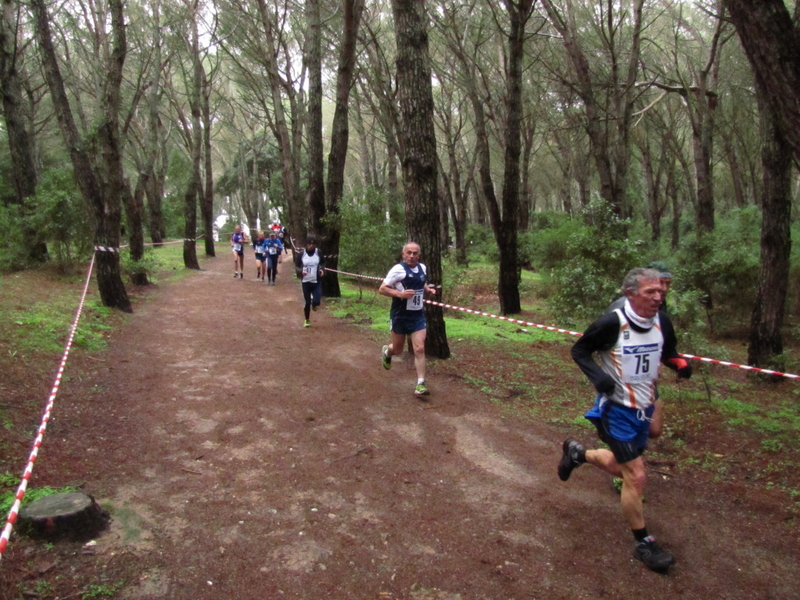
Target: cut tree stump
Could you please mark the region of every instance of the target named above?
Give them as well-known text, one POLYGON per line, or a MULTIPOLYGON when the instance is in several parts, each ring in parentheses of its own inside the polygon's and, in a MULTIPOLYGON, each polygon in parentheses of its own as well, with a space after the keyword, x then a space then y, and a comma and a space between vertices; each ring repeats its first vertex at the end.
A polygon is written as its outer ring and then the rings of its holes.
POLYGON ((105 528, 111 516, 97 504, 93 497, 79 492, 68 492, 45 497, 30 503, 21 509, 19 515, 21 532, 32 537, 51 539, 66 539, 78 541, 94 537, 105 528))

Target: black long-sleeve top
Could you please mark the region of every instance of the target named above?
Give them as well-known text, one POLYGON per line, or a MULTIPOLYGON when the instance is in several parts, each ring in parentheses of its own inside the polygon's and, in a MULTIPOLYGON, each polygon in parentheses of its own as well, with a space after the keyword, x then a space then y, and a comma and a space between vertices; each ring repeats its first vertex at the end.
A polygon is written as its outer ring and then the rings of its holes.
MULTIPOLYGON (((573 346, 571 352, 572 357, 599 393, 606 393, 614 387, 614 381, 593 358, 594 352, 609 351, 616 345, 620 330, 620 321, 616 312, 611 312, 603 315, 593 322, 573 346)), ((677 341, 672 323, 666 313, 660 311, 659 318, 664 341, 660 362, 673 370, 677 370, 678 366, 668 361, 679 358, 677 350, 677 341)), ((629 320, 623 310, 622 312, 632 329, 638 332, 646 331, 629 320)))

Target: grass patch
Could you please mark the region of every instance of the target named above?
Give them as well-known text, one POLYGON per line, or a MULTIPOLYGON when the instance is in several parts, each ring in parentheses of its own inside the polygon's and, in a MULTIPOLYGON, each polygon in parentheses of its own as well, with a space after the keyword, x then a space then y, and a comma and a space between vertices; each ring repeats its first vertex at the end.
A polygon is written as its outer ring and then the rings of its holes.
MULTIPOLYGON (((445 321, 448 338, 452 340, 469 340, 494 345, 503 340, 526 342, 564 340, 564 334, 508 322, 478 315, 473 315, 445 308, 445 321)), ((359 285, 345 280, 340 280, 341 298, 325 299, 334 316, 367 325, 376 330, 387 332, 391 299, 377 294, 377 287, 359 285)))
POLYGON ((785 404, 781 406, 772 406, 767 409, 758 405, 730 398, 713 399, 712 404, 726 417, 726 421, 730 426, 750 428, 758 432, 770 435, 771 440, 761 440, 762 447, 776 449, 775 444, 780 444, 781 440, 787 441, 791 439, 796 440, 800 427, 800 417, 795 406, 785 404))
MULTIPOLYGON (((193 270, 184 268, 183 251, 183 243, 172 243, 158 247, 146 246, 145 259, 149 273, 148 277, 151 282, 156 283, 162 280, 175 280, 190 274, 193 270)), ((196 247, 198 261, 202 267, 203 262, 209 258, 205 254, 204 240, 197 240, 196 247)), ((215 251, 218 255, 228 250, 228 244, 215 243, 215 251)))
MULTIPOLYGON (((68 294, 50 295, 46 300, 21 307, 7 308, 0 310, 0 331, 5 332, 9 339, 14 339, 13 348, 8 350, 12 357, 18 353, 25 355, 37 352, 57 352, 62 350, 68 336, 79 300, 79 295, 68 294)), ((102 306, 97 300, 88 300, 84 306, 83 313, 73 341, 74 345, 92 352, 102 350, 105 346, 104 334, 111 328, 105 323, 112 310, 102 306)))
MULTIPOLYGON (((14 502, 17 489, 20 482, 20 476, 6 472, 0 475, 0 514, 6 516, 14 502)), ((37 488, 27 488, 26 493, 21 504, 23 506, 42 498, 61 493, 74 492, 78 489, 74 487, 54 488, 47 486, 37 488)))

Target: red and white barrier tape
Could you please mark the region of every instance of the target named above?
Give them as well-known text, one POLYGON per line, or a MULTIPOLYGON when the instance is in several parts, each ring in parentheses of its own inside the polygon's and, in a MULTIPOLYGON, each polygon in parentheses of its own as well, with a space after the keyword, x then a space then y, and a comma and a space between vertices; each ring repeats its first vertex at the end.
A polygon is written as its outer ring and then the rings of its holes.
MULTIPOLYGON (((145 246, 158 246, 170 244, 174 244, 196 241, 203 239, 203 236, 192 239, 187 238, 182 240, 164 241, 156 243, 152 242, 142 244, 145 246)), ((116 248, 105 246, 94 246, 94 250, 97 252, 105 252, 118 253, 122 249, 130 248, 130 244, 126 244, 116 248)))
POLYGON ((353 273, 327 268, 325 270, 355 277, 373 280, 379 281, 383 281, 383 278, 364 275, 353 273))
MULTIPOLYGON (((583 333, 559 328, 511 318, 480 311, 465 308, 429 300, 424 300, 425 303, 472 314, 502 320, 513 323, 580 337, 583 333)), ((686 354, 679 354, 682 358, 692 359, 707 363, 736 368, 753 372, 793 379, 800 379, 800 375, 775 371, 748 365, 737 364, 732 362, 686 354)), ((344 274, 363 278, 383 280, 379 278, 337 271, 344 274)))
POLYGON ((780 372, 768 369, 760 368, 748 365, 744 365, 731 362, 714 359, 687 354, 681 354, 680 357, 687 358, 718 365, 727 366, 760 373, 768 375, 778 376, 793 379, 800 379, 800 375, 780 372))
POLYGON ((429 300, 424 300, 425 303, 446 308, 477 315, 506 321, 512 323, 534 327, 551 331, 578 336, 582 336, 582 333, 545 325, 524 321, 481 311, 474 310, 429 300))
POLYGON ((16 522, 21 504, 24 497, 43 438, 49 420, 77 327, 80 319, 91 278, 94 262, 94 255, 92 256, 80 302, 75 315, 49 398, 32 449, 13 503, 0 536, 0 560, 6 548, 13 528, 16 522))

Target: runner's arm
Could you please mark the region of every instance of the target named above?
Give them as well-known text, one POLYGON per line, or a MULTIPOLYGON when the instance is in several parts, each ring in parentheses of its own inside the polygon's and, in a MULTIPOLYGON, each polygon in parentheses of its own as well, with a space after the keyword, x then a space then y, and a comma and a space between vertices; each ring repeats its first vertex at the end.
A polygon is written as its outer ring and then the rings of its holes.
POLYGON ((589 327, 573 346, 571 352, 572 358, 594 386, 597 391, 608 395, 613 392, 615 384, 613 378, 604 371, 595 361, 592 356, 595 351, 606 351, 613 348, 619 335, 619 318, 616 313, 610 313, 602 316, 593 323, 589 327))
POLYGON ((413 296, 413 290, 397 290, 396 285, 405 278, 405 270, 399 264, 392 267, 392 268, 382 282, 378 290, 379 294, 392 298, 408 298, 413 296), (406 292, 411 292, 411 295, 407 294, 406 292))

